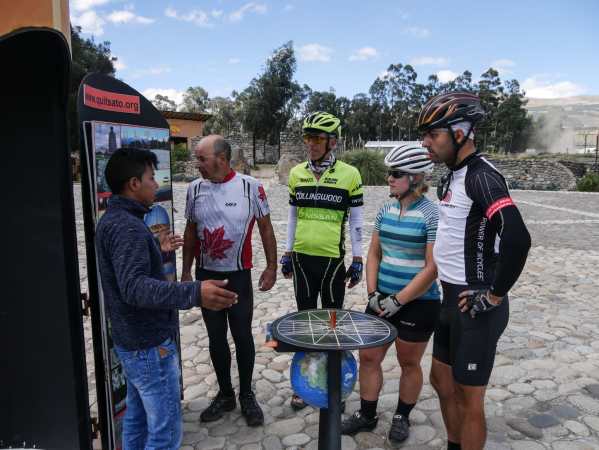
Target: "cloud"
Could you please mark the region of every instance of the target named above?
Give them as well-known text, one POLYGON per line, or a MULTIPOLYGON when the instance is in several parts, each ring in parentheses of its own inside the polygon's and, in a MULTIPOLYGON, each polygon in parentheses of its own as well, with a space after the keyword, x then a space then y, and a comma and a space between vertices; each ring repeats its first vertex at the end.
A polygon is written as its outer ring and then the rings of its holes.
POLYGON ((353 54, 349 58, 350 61, 364 61, 376 58, 378 56, 378 52, 375 48, 371 47, 363 47, 358 50, 353 54))
POLYGON ((289 12, 295 9, 295 6, 292 4, 286 4, 284 8, 283 7, 284 12, 289 12))
POLYGON ((437 66, 441 66, 449 64, 449 59, 444 57, 440 57, 420 56, 422 57, 417 57, 411 60, 409 64, 416 66, 430 65, 437 66))
POLYGON ((107 16, 108 21, 117 24, 133 23, 140 24, 151 24, 156 20, 149 18, 145 17, 136 15, 133 11, 133 5, 122 10, 114 11, 107 16))
POLYGON ((410 14, 406 12, 401 9, 396 9, 398 16, 401 20, 407 20, 410 16, 410 14))
POLYGON ((238 64, 240 61, 240 59, 238 58, 229 58, 228 60, 228 64, 238 64))
POLYGON ((450 70, 440 70, 436 74, 440 82, 445 83, 449 82, 455 79, 458 75, 458 74, 450 70))
POLYGON ((586 89, 582 86, 570 81, 563 81, 553 82, 544 80, 539 76, 534 76, 526 79, 522 84, 522 89, 526 92, 526 96, 530 98, 546 98, 548 99, 566 97, 581 95, 585 93, 586 89))
POLYGON ((73 25, 81 27, 81 28, 84 33, 91 34, 97 36, 101 36, 104 32, 103 26, 105 25, 106 21, 101 17, 93 10, 88 10, 78 15, 72 15, 71 18, 73 25))
POLYGON ((412 36, 418 38, 426 38, 430 36, 431 32, 426 28, 421 27, 417 26, 411 26, 403 29, 403 34, 411 35, 412 36))
POLYGON ((268 11, 265 3, 250 2, 245 4, 240 8, 228 14, 222 10, 216 9, 209 11, 205 11, 201 9, 194 9, 187 12, 181 12, 171 7, 166 8, 164 12, 165 16, 169 18, 185 22, 191 23, 197 26, 208 28, 215 26, 214 20, 220 21, 225 20, 233 23, 242 21, 247 13, 264 14, 268 11))
POLYGON ((71 0, 70 5, 71 10, 77 12, 83 12, 91 9, 97 6, 103 5, 109 2, 111 0, 71 0))
POLYGON ((181 104, 183 100, 184 91, 180 91, 172 88, 147 88, 142 93, 148 100, 153 100, 157 94, 159 94, 167 97, 171 100, 175 101, 177 105, 181 104))
POLYGON ((169 67, 160 66, 158 67, 153 67, 145 69, 141 69, 136 71, 128 77, 132 79, 137 79, 146 77, 151 76, 159 76, 166 73, 169 73, 173 70, 169 67))
POLYGON ((247 13, 265 14, 267 11, 267 7, 265 3, 250 2, 245 4, 240 8, 236 10, 229 14, 228 19, 232 22, 238 22, 242 20, 247 13))
POLYGON ((299 49, 300 60, 308 62, 312 61, 319 62, 329 62, 331 58, 332 49, 331 48, 314 43, 315 44, 308 44, 301 47, 299 49))
POLYGON ((165 16, 170 18, 174 18, 174 19, 178 18, 178 13, 174 8, 168 7, 167 7, 164 12, 165 16))
POLYGON ((189 11, 188 13, 181 13, 174 9, 175 8, 167 7, 164 13, 166 17, 181 21, 188 22, 193 24, 197 26, 204 27, 208 28, 214 25, 210 22, 210 18, 209 14, 202 10, 197 9, 189 11))
POLYGON ((123 59, 123 58, 113 55, 114 59, 115 57, 116 59, 113 63, 114 68, 118 71, 122 71, 126 69, 127 67, 123 59))
POLYGON ((515 62, 509 59, 499 59, 497 60, 496 60, 491 63, 491 67, 496 69, 500 75, 508 75, 513 73, 514 72, 510 69, 516 66, 515 62))

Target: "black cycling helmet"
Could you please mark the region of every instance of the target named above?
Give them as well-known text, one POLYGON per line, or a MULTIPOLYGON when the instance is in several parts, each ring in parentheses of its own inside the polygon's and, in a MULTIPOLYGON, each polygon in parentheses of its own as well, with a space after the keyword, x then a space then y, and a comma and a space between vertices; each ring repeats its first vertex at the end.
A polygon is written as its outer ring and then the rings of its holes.
POLYGON ((468 92, 457 91, 438 95, 428 100, 422 108, 418 118, 417 126, 419 131, 424 132, 436 128, 447 128, 454 124, 465 121, 469 122, 473 125, 484 117, 485 113, 481 105, 480 98, 475 94, 468 92))
POLYGON ((423 107, 419 115, 417 123, 418 130, 423 133, 436 128, 446 128, 453 142, 454 154, 453 163, 449 164, 454 166, 459 151, 466 143, 474 129, 475 124, 485 116, 479 97, 473 93, 462 91, 457 91, 438 95, 428 100, 423 107), (470 126, 462 141, 458 143, 453 130, 451 126, 461 122, 468 122, 470 126))

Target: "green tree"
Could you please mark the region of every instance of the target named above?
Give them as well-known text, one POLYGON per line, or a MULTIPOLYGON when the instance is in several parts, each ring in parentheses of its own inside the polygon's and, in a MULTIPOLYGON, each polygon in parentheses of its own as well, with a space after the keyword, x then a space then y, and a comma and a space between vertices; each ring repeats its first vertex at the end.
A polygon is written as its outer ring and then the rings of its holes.
POLYGON ((404 138, 411 139, 415 132, 415 123, 414 112, 418 103, 417 94, 418 90, 416 84, 417 74, 411 65, 391 64, 387 70, 388 76, 386 80, 388 84, 389 95, 391 104, 390 105, 391 139, 397 138, 400 139, 404 138), (397 129, 397 135, 394 134, 394 129, 397 129))
POLYGON ((334 89, 331 88, 329 91, 310 91, 306 102, 304 106, 304 115, 317 111, 326 111, 340 118, 341 114, 338 108, 337 99, 334 89))
POLYGON ((206 122, 204 129, 204 134, 219 134, 227 136, 240 129, 240 119, 237 105, 235 99, 224 97, 214 97, 209 100, 208 105, 208 111, 211 115, 210 119, 206 122))
POLYGON ((369 92, 375 116, 372 118, 376 123, 375 127, 376 131, 374 135, 369 137, 370 139, 383 140, 385 137, 390 135, 391 114, 389 98, 389 91, 388 74, 383 77, 377 77, 371 86, 369 92))
POLYGON ((150 100, 156 108, 162 111, 176 111, 177 107, 175 100, 171 100, 168 96, 164 96, 160 94, 156 94, 153 100, 150 100))
POLYGON ((495 119, 497 123, 497 140, 498 146, 502 149, 505 154, 524 151, 532 131, 531 126, 531 120, 525 108, 527 101, 524 96, 524 92, 520 90, 520 83, 516 80, 512 80, 504 83, 505 84, 500 101, 497 107, 495 119))
POLYGON ((368 140, 376 139, 378 126, 379 104, 373 101, 370 97, 363 93, 354 96, 350 103, 350 108, 345 120, 343 133, 350 142, 357 142, 361 143, 368 140))
POLYGON ((456 90, 472 92, 476 90, 476 87, 472 83, 472 73, 467 70, 460 75, 451 82, 454 86, 456 90))
POLYGON ((183 99, 181 107, 181 110, 187 112, 205 112, 208 106, 209 97, 208 93, 205 89, 200 86, 194 87, 188 87, 183 95, 183 99))
POLYGON ((330 112, 341 120, 342 132, 343 135, 347 136, 347 119, 351 113, 352 102, 345 96, 337 97, 333 88, 332 87, 327 91, 312 91, 310 90, 303 108, 301 119, 311 112, 320 111, 330 112))
POLYGON ((252 132, 255 138, 268 138, 272 144, 280 141, 280 131, 284 130, 298 111, 308 91, 307 86, 302 86, 294 80, 294 74, 297 68, 297 64, 293 47, 293 43, 290 41, 275 50, 267 60, 263 73, 258 77, 253 79, 248 87, 238 96, 241 106, 241 118, 244 129, 252 132))
POLYGON ((97 44, 93 39, 85 39, 81 37, 81 28, 71 26, 71 40, 72 62, 68 102, 69 131, 71 147, 72 151, 80 148, 79 132, 79 124, 77 114, 77 96, 79 87, 84 77, 89 73, 95 72, 104 74, 114 76, 115 72, 114 63, 117 59, 111 55, 110 42, 106 41, 97 44))
POLYGON ((498 133, 497 110, 503 94, 503 87, 497 71, 490 67, 486 72, 482 74, 479 82, 477 93, 481 100, 481 103, 486 112, 485 118, 477 125, 478 135, 477 141, 479 147, 486 151, 490 149, 497 152, 501 139, 498 138, 498 133))

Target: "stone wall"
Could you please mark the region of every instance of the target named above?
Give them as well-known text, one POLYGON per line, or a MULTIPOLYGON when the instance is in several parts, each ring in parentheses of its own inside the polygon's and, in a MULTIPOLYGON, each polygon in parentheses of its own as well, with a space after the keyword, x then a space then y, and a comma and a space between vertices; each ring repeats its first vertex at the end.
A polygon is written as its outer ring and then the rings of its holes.
MULTIPOLYGON (((255 153, 254 150, 254 142, 251 134, 243 133, 237 133, 225 137, 235 151, 236 148, 242 153, 245 160, 252 166, 259 164, 276 164, 279 158, 279 144, 270 145, 267 140, 260 139, 256 139, 255 144, 255 153)), ((284 145, 283 141, 284 135, 281 136, 282 141, 281 145, 284 145)))
MULTIPOLYGON (((238 172, 246 174, 250 174, 251 165, 246 157, 248 150, 247 141, 242 137, 234 136, 230 138, 226 138, 232 148, 232 153, 231 166, 238 172)), ((193 155, 193 150, 201 138, 200 137, 191 138, 191 160, 178 165, 184 169, 178 171, 173 176, 173 181, 192 181, 200 176, 199 172, 196 166, 195 158, 193 155)), ((251 140, 250 142, 249 151, 251 156, 251 140)))
POLYGON ((285 185, 287 184, 289 171, 296 165, 306 159, 306 155, 302 138, 300 133, 295 133, 289 132, 281 134, 281 155, 276 167, 275 171, 277 175, 279 183, 285 185))
MULTIPOLYGON (((495 159, 487 157, 504 175, 512 189, 560 190, 572 190, 576 188, 576 177, 567 167, 556 161, 551 160, 507 158, 495 159)), ((289 171, 293 166, 306 158, 301 135, 285 135, 285 142, 282 138, 281 157, 277 166, 278 183, 287 184, 289 171)), ((449 170, 443 165, 436 165, 433 174, 433 185, 437 184, 442 175, 449 170)), ((336 152, 341 154, 343 146, 336 152)))
MULTIPOLYGON (((249 169, 257 164, 276 164, 276 171, 282 184, 286 184, 289 171, 296 164, 306 159, 306 155, 301 133, 297 132, 282 132, 280 138, 280 145, 271 145, 263 140, 257 139, 255 143, 255 154, 254 150, 254 143, 251 134, 243 133, 236 133, 225 137, 231 145, 233 153, 232 164, 235 169, 249 174, 249 169)), ((197 178, 198 173, 194 162, 190 161, 180 165, 184 168, 172 177, 176 181, 185 181, 197 178)), ((190 149, 193 158, 193 149, 201 137, 191 138, 190 149)), ((343 149, 343 141, 337 148, 343 149)))
MULTIPOLYGON (((584 175, 588 169, 588 164, 577 163, 569 161, 561 161, 537 159, 507 158, 499 158, 487 157, 487 159, 501 171, 508 182, 511 189, 538 190, 576 190, 576 179, 584 175)), ((279 183, 287 184, 289 171, 292 167, 306 159, 306 154, 300 133, 289 133, 281 133, 280 156, 275 169, 279 183)), ((249 174, 251 167, 255 165, 251 135, 243 134, 236 134, 226 137, 233 149, 232 166, 239 172, 249 174)), ((279 150, 278 146, 264 145, 264 141, 257 141, 256 152, 256 160, 260 163, 266 159, 274 162, 279 150)), ((173 176, 173 181, 190 181, 199 175, 194 161, 190 161, 184 164, 184 171, 173 176)), ((443 165, 436 165, 432 175, 432 184, 436 185, 440 178, 449 170, 443 165)), ((193 147, 200 138, 192 138, 192 149, 193 147)))
MULTIPOLYGON (((572 171, 559 162, 551 160, 529 159, 506 159, 508 158, 494 159, 491 157, 486 157, 505 177, 511 189, 536 190, 572 190, 576 189, 576 178, 572 171)), ((444 165, 436 165, 433 172, 433 176, 432 184, 436 185, 441 177, 449 171, 444 165)))
POLYGON ((589 163, 579 162, 564 160, 560 160, 559 162, 566 167, 571 170, 576 178, 580 178, 584 176, 588 172, 594 170, 594 163, 589 163))

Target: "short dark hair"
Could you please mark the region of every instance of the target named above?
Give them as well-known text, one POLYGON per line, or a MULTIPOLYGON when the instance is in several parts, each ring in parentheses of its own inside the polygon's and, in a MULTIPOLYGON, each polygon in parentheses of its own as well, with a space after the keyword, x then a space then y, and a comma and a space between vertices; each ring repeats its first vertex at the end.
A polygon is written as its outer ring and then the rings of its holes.
POLYGON ((213 145, 214 155, 224 154, 226 160, 231 161, 232 154, 232 150, 230 144, 223 138, 219 138, 214 141, 213 145))
POLYGON ((148 166, 154 169, 158 167, 158 161, 156 155, 152 152, 148 150, 135 148, 119 148, 113 153, 108 162, 105 169, 105 175, 106 181, 113 194, 120 194, 123 190, 127 182, 132 178, 137 178, 141 180, 143 174, 148 166))

